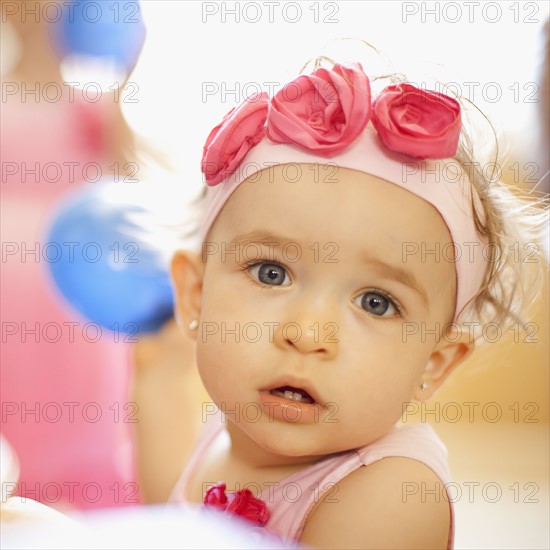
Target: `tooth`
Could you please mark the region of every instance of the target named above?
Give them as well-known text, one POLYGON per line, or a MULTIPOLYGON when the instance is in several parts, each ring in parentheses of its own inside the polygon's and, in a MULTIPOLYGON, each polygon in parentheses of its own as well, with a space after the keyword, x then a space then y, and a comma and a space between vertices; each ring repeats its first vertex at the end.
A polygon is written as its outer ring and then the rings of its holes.
POLYGON ((300 393, 294 392, 293 394, 293 398, 298 401, 301 401, 302 399, 302 395, 300 393))
POLYGON ((293 392, 290 390, 285 390, 284 393, 284 397, 288 399, 293 399, 294 392, 293 392))

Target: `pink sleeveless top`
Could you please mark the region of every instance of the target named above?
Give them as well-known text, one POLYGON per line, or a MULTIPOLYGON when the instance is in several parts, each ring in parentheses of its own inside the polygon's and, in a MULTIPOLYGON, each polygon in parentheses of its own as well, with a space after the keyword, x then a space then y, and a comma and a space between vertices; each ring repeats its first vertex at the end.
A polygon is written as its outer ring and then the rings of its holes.
MULTIPOLYGON (((330 455, 282 480, 265 488, 257 495, 259 484, 250 483, 248 487, 257 497, 265 502, 270 512, 270 517, 264 528, 287 543, 297 542, 300 538, 309 514, 320 499, 327 497, 327 502, 332 498, 330 493, 338 482, 360 467, 369 465, 387 457, 405 457, 419 461, 431 469, 440 479, 445 488, 451 480, 447 459, 447 450, 431 426, 426 424, 412 424, 393 428, 387 435, 362 448, 330 455)), ((209 425, 171 494, 170 501, 185 503, 185 495, 188 485, 207 449, 222 431, 225 425, 218 414, 209 425)), ((450 526, 447 548, 452 550, 454 538, 454 515, 452 501, 447 494, 449 504, 450 526)))

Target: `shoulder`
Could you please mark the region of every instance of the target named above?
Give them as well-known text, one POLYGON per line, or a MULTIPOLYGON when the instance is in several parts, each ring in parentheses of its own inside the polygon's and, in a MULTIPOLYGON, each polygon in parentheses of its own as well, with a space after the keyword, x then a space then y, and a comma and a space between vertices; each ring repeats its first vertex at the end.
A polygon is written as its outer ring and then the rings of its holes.
POLYGON ((395 426, 386 434, 377 440, 357 450, 361 458, 374 454, 380 456, 406 456, 418 459, 422 456, 422 461, 429 463, 431 458, 435 457, 447 459, 447 450, 444 444, 430 424, 426 423, 413 423, 395 426))
POLYGON ((299 543, 319 548, 423 548, 446 548, 450 526, 450 510, 443 483, 431 469, 419 461, 403 457, 388 457, 356 470, 338 482, 335 490, 330 491, 309 516, 299 543))

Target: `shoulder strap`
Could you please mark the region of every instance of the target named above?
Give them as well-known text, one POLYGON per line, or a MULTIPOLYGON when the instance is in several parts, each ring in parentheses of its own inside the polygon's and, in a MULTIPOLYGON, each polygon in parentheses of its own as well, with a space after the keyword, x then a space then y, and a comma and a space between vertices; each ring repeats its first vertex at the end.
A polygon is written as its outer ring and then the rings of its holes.
POLYGON ((169 502, 185 502, 185 495, 188 484, 204 454, 209 446, 225 426, 221 418, 221 412, 218 411, 207 424, 199 441, 194 451, 188 461, 169 498, 169 502))
MULTIPOLYGON (((330 499, 338 482, 360 467, 367 466, 384 458, 398 456, 418 460, 434 471, 444 485, 450 482, 450 474, 447 464, 447 450, 432 428, 426 424, 417 424, 396 428, 375 442, 356 450, 330 455, 311 466, 283 480, 269 495, 268 505, 272 513, 267 527, 283 539, 289 541, 295 541, 300 538, 308 516, 319 501, 325 498, 330 499)), ((447 548, 452 548, 454 537, 454 514, 450 500, 450 529, 447 548)))

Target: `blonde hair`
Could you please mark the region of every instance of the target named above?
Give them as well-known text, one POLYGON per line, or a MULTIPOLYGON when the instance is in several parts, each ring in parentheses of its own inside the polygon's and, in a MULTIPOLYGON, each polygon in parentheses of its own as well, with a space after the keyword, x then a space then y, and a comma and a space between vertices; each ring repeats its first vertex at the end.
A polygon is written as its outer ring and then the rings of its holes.
POLYGON ((478 204, 471 204, 478 231, 488 239, 488 266, 482 286, 469 303, 467 317, 484 324, 493 322, 502 323, 508 321, 524 323, 523 317, 534 305, 542 287, 544 270, 547 260, 544 253, 544 237, 548 230, 548 197, 537 197, 534 190, 528 190, 506 183, 497 175, 500 171, 497 142, 492 161, 483 163, 474 156, 474 143, 468 129, 464 126, 458 150, 455 158, 467 172, 472 186, 479 200, 478 204), (494 172, 489 176, 483 167, 494 166, 494 172))

